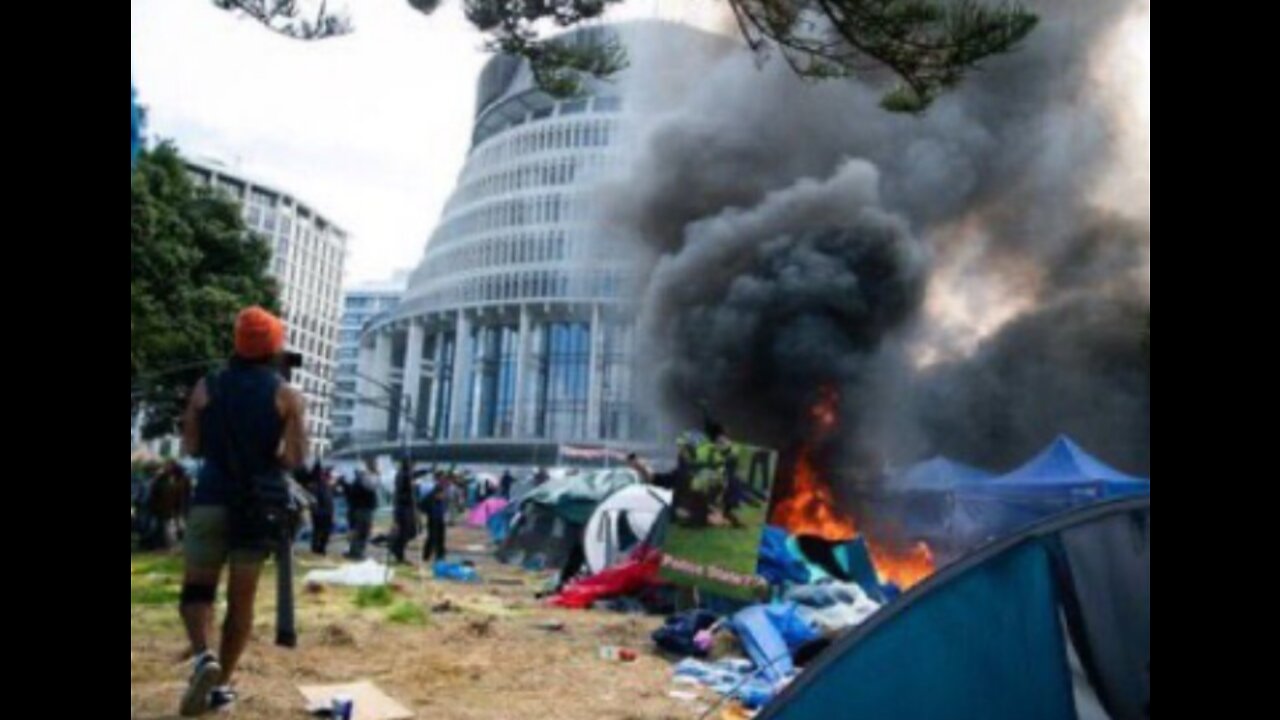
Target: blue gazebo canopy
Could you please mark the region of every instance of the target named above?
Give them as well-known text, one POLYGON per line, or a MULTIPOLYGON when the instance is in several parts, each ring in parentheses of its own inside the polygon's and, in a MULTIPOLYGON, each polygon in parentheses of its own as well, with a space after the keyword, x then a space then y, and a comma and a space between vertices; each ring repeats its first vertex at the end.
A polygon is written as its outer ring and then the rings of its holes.
POLYGON ((996 474, 983 470, 940 456, 917 464, 904 471, 893 484, 893 490, 904 492, 947 492, 963 487, 982 483, 995 479, 996 474))
POLYGON ((1150 493, 1150 480, 1127 474, 1108 465, 1087 452, 1069 437, 1061 436, 1040 455, 1018 470, 982 485, 980 492, 1027 497, 1049 496, 1082 498, 1087 495, 1094 499, 1102 499, 1150 493))

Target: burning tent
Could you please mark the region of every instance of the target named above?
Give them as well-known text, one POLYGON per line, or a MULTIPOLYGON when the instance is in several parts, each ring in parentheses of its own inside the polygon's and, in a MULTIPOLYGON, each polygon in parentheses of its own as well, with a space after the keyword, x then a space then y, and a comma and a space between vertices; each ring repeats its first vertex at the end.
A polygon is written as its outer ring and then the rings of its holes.
POLYGON ((835 579, 860 583, 869 594, 877 596, 880 584, 905 590, 916 586, 936 571, 936 560, 927 544, 911 540, 900 534, 894 537, 874 537, 862 531, 852 513, 847 512, 833 489, 833 471, 828 469, 824 449, 839 435, 840 395, 833 390, 826 390, 811 412, 814 429, 811 439, 802 445, 787 465, 791 468, 789 485, 779 489, 771 515, 771 525, 789 536, 789 545, 812 566, 824 569, 835 579), (856 572, 863 566, 873 566, 875 571, 863 574, 856 572))
POLYGON ((1114 501, 1056 518, 998 544, 946 570, 900 602, 883 611, 835 646, 760 717, 764 720, 841 720, 845 718, 893 718, 897 720, 1077 720, 1084 717, 1114 720, 1149 720, 1151 699, 1151 500, 1146 497, 1114 501))

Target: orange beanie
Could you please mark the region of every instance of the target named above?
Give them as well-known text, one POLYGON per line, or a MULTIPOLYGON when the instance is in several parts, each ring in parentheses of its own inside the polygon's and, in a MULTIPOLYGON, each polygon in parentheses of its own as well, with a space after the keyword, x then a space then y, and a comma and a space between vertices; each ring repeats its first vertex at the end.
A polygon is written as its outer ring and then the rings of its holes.
POLYGON ((285 328, 281 320, 260 307, 252 307, 241 312, 237 319, 235 329, 235 347, 237 355, 247 360, 264 360, 275 356, 283 352, 285 344, 285 328))

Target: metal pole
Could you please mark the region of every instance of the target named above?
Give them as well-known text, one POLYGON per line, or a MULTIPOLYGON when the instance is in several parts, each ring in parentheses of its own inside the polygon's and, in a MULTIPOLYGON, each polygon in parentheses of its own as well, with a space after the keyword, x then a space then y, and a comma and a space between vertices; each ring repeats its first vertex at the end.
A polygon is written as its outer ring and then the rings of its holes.
POLYGON ((294 649, 298 646, 295 609, 294 585, 293 538, 291 526, 281 539, 277 552, 277 632, 276 645, 281 648, 294 649))

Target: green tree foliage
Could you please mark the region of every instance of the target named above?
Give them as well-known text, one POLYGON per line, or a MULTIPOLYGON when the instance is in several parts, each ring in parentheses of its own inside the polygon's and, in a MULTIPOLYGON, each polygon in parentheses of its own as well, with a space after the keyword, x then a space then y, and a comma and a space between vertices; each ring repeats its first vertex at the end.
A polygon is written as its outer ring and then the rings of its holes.
POLYGON ((884 108, 897 112, 921 112, 988 58, 1013 51, 1037 26, 1038 17, 1014 4, 994 6, 984 0, 725 0, 732 8, 749 45, 760 54, 776 49, 801 76, 818 79, 892 74, 898 87, 885 97, 884 108))
MULTIPOLYGON (((1007 0, 723 0, 736 18, 745 41, 758 55, 780 54, 800 76, 817 80, 854 77, 891 78, 892 89, 885 95, 883 106, 893 112, 920 113, 988 58, 1013 51, 1038 25, 1038 17, 1007 0)), ((461 0, 469 20, 489 38, 489 49, 527 58, 542 88, 556 97, 579 93, 586 77, 606 78, 626 67, 626 53, 616 39, 604 34, 573 42, 555 38, 555 30, 577 27, 601 19, 608 8, 628 0, 461 0)), ((297 0, 212 0, 221 8, 240 11, 278 32, 304 39, 319 39, 347 33, 353 28, 345 14, 329 12, 327 2, 320 2, 316 16, 301 12, 297 0)), ((408 0, 409 5, 425 15, 435 12, 443 0, 408 0)))
MULTIPOLYGON (((303 40, 318 40, 347 34, 353 29, 350 20, 344 13, 331 12, 327 0, 320 0, 312 12, 306 12, 297 0, 213 0, 214 5, 224 10, 239 12, 280 34, 303 40)), ((428 3, 423 0, 411 0, 417 9, 425 11, 428 3)))

